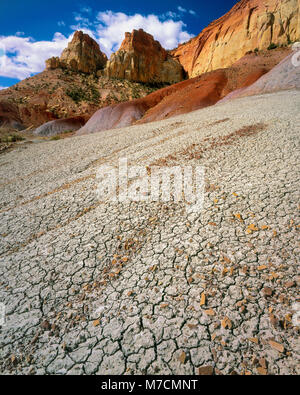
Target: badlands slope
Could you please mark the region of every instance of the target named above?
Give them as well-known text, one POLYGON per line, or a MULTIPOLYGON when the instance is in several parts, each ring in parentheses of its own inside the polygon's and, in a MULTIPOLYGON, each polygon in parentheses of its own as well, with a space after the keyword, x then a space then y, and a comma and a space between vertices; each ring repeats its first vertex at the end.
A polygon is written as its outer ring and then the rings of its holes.
POLYGON ((296 296, 299 274, 297 264, 299 253, 299 111, 300 91, 286 91, 238 99, 166 120, 67 139, 21 146, 0 156, 0 301, 6 305, 6 322, 0 329, 0 372, 18 374, 204 374, 300 374, 296 359, 299 351, 296 296), (203 211, 189 214, 184 203, 122 203, 97 201, 95 173, 101 164, 117 165, 119 157, 128 158, 129 163, 147 166, 148 172, 155 165, 200 165, 205 167, 205 196, 203 211))
POLYGON ((77 133, 79 135, 98 132, 104 130, 128 126, 138 123, 144 123, 166 119, 178 115, 186 113, 213 105, 233 91, 247 87, 257 81, 260 77, 269 72, 282 60, 286 58, 291 52, 291 48, 279 48, 275 50, 248 54, 244 56, 230 67, 213 71, 209 73, 205 73, 198 77, 189 79, 173 85, 161 89, 145 97, 132 101, 120 103, 99 109, 77 133))

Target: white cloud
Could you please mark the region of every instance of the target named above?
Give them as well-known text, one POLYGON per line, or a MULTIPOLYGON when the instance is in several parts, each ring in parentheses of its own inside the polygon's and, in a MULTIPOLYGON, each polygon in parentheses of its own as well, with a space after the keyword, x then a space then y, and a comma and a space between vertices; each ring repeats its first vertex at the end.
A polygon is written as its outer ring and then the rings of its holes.
POLYGON ((83 7, 79 10, 83 13, 88 13, 89 15, 92 11, 92 8, 90 7, 83 7))
POLYGON ((0 86, 0 90, 3 90, 9 88, 7 87, 0 86))
POLYGON ((165 13, 161 15, 160 14, 160 19, 164 20, 167 19, 176 19, 180 18, 180 15, 178 13, 171 11, 169 11, 165 13))
POLYGON ((93 25, 90 21, 88 17, 81 15, 83 14, 77 13, 73 13, 74 17, 74 21, 77 23, 71 25, 70 28, 75 31, 76 30, 81 30, 86 29, 93 25))
POLYGON ((120 47, 125 35, 125 32, 130 32, 134 29, 141 29, 153 35, 154 38, 159 41, 164 48, 169 49, 175 48, 180 43, 188 40, 193 36, 183 29, 187 26, 181 21, 175 21, 171 19, 165 20, 161 20, 157 15, 152 15, 144 16, 140 14, 131 15, 127 15, 121 12, 117 13, 110 11, 98 13, 97 18, 99 24, 96 28, 96 34, 100 43, 101 49, 105 51, 107 55, 109 55, 120 47))
POLYGON ((84 17, 83 16, 79 14, 80 15, 76 15, 74 19, 75 19, 76 22, 79 22, 85 25, 90 25, 90 22, 88 18, 84 17))
POLYGON ((180 6, 177 7, 177 8, 180 12, 184 13, 188 11, 184 8, 180 6))
POLYGON ((52 41, 35 41, 29 37, 7 36, 0 36, 0 46, 4 47, 6 51, 4 67, 1 67, 0 76, 21 79, 28 77, 33 74, 42 71, 45 67, 45 60, 53 56, 59 56, 64 48, 66 47, 70 38, 67 38, 60 33, 55 33, 52 41))
MULTIPOLYGON (((10 36, 0 36, 0 49, 5 48, 6 55, 4 61, 4 67, 0 67, 0 76, 21 79, 26 78, 45 69, 45 60, 53 56, 60 56, 61 52, 66 48, 68 43, 72 38, 75 30, 81 30, 88 34, 100 44, 101 50, 109 56, 119 48, 125 36, 125 32, 130 32, 134 29, 141 29, 153 35, 155 39, 159 41, 164 48, 169 49, 175 48, 179 43, 187 41, 193 36, 186 31, 186 25, 180 20, 173 20, 180 15, 170 12, 163 17, 154 15, 144 16, 140 14, 128 15, 124 13, 109 11, 99 12, 96 19, 93 23, 86 17, 78 13, 74 14, 74 19, 76 23, 70 27, 73 32, 68 38, 61 33, 57 32, 51 41, 35 41, 32 37, 10 36)), ((64 26, 64 21, 59 21, 60 26, 64 26)), ((91 11, 87 11, 80 10, 87 13, 91 11)))
POLYGON ((188 10, 180 6, 177 7, 178 10, 181 14, 188 13, 194 16, 197 15, 195 11, 193 10, 188 10))
POLYGON ((62 27, 66 25, 64 21, 60 21, 56 24, 60 27, 62 27))

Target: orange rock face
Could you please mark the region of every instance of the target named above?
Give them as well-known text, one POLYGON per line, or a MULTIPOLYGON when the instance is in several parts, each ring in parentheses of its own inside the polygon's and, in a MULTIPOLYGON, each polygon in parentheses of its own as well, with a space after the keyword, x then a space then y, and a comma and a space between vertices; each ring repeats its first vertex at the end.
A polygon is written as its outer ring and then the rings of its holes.
POLYGON ((247 55, 228 68, 215 70, 202 75, 173 85, 159 90, 143 98, 106 107, 99 110, 93 115, 84 127, 77 132, 78 135, 97 132, 114 128, 118 128, 128 126, 135 124, 144 123, 165 119, 213 105, 223 98, 231 92, 247 87, 255 82, 262 76, 268 72, 291 52, 288 48, 284 48, 271 51, 265 51, 258 54, 253 53, 247 55))
POLYGON ((168 54, 166 50, 162 48, 159 42, 154 40, 153 36, 141 30, 135 30, 131 33, 125 33, 125 38, 119 50, 113 54, 108 62, 103 74, 108 77, 124 79, 131 81, 147 83, 176 83, 183 80, 184 75, 182 66, 168 54))
POLYGON ((98 43, 89 36, 81 31, 76 31, 71 42, 70 42, 68 46, 62 53, 60 58, 56 57, 52 57, 46 61, 46 68, 49 69, 63 68, 67 68, 71 70, 76 71, 87 73, 95 73, 105 67, 107 60, 107 58, 105 54, 101 52, 98 43))
POLYGON ((46 61, 46 68, 47 70, 51 70, 59 68, 62 66, 60 61, 59 57, 53 57, 47 60, 46 61))
POLYGON ((225 15, 212 23, 206 28, 196 37, 171 52, 173 57, 179 60, 190 77, 194 77, 206 72, 230 66, 248 52, 256 49, 261 50, 267 49, 271 43, 278 45, 286 45, 292 42, 300 39, 299 0, 241 0, 225 15))
MULTIPOLYGON (((273 51, 266 51, 259 54, 250 54, 245 56, 230 67, 209 72, 202 75, 174 85, 172 93, 167 95, 156 105, 149 109, 138 123, 143 123, 160 120, 197 110, 208 106, 213 105, 233 91, 247 87, 252 84, 269 71, 291 52, 287 49, 278 49, 273 51)), ((159 91, 152 94, 153 95, 158 95, 159 91)), ((146 100, 152 95, 149 96, 141 100, 146 100)))

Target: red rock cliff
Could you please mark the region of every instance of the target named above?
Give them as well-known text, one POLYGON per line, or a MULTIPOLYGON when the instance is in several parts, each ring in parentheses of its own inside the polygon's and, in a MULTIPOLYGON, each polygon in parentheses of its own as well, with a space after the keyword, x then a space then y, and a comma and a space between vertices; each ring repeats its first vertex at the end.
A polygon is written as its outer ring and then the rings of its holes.
POLYGON ((300 39, 299 0, 241 0, 225 15, 212 23, 206 28, 196 37, 185 44, 180 45, 178 48, 172 51, 172 55, 179 60, 190 77, 194 77, 203 73, 221 68, 229 67, 248 52, 256 49, 263 50, 268 48, 272 42, 277 45, 286 45, 292 42, 300 39))
POLYGON ((141 30, 135 30, 131 33, 125 33, 125 38, 120 48, 116 53, 112 55, 103 74, 109 77, 125 79, 132 81, 148 83, 175 83, 183 80, 183 69, 179 62, 173 59, 158 41, 154 40, 153 36, 141 30))
POLYGON ((46 61, 46 65, 47 69, 53 69, 61 67, 64 68, 68 68, 74 71, 78 71, 86 73, 93 73, 105 67, 107 60, 107 58, 105 54, 101 52, 98 43, 89 36, 81 31, 76 31, 71 42, 69 43, 67 48, 62 52, 61 58, 55 57, 51 58, 46 61))

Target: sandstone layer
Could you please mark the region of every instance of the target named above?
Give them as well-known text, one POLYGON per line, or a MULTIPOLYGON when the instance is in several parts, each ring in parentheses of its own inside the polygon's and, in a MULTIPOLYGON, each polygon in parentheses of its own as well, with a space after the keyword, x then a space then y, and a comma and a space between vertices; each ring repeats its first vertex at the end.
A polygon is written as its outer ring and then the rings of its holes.
POLYGON ((76 71, 87 73, 94 73, 101 69, 105 67, 107 60, 107 56, 103 53, 100 50, 99 44, 88 35, 83 33, 82 31, 76 31, 71 42, 69 43, 67 48, 63 51, 60 58, 56 57, 52 57, 46 61, 46 65, 47 69, 63 68, 67 68, 76 71))
POLYGON ((176 83, 184 79, 184 74, 183 69, 178 61, 174 60, 158 41, 154 40, 153 36, 141 30, 135 30, 131 33, 125 33, 125 38, 119 50, 114 54, 112 54, 103 73, 106 77, 113 78, 125 79, 132 81, 147 83, 176 83))
POLYGON ((248 51, 261 50, 267 49, 272 43, 276 45, 287 45, 292 42, 300 39, 299 0, 243 0, 238 3, 225 15, 212 23, 206 28, 196 37, 172 51, 172 55, 179 60, 190 77, 194 77, 206 72, 231 66, 236 61, 245 55, 248 51))
POLYGON ((98 110, 90 119, 83 128, 77 132, 78 135, 97 132, 114 128, 118 128, 138 123, 144 123, 166 119, 178 115, 190 112, 202 108, 213 105, 233 91, 249 86, 270 70, 290 53, 290 49, 277 49, 273 51, 265 51, 258 54, 253 53, 245 56, 229 68, 216 70, 202 75, 173 85, 159 90, 143 98, 125 103, 117 104, 98 110))

